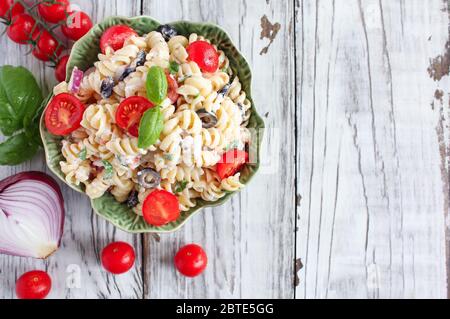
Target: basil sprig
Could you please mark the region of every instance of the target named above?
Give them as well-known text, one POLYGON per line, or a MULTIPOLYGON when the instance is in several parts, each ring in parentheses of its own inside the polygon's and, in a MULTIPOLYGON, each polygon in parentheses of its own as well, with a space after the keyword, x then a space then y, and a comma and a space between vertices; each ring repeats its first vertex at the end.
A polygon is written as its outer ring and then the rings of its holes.
POLYGON ((38 150, 41 144, 39 129, 39 120, 42 110, 41 106, 43 99, 41 91, 32 73, 23 67, 15 67, 8 65, 0 66, 0 132, 7 137, 0 145, 0 165, 17 165, 32 158, 38 150))
POLYGON ((167 96, 168 86, 167 80, 165 72, 161 67, 157 66, 152 66, 149 70, 146 81, 146 85, 147 95, 148 99, 156 105, 160 105, 167 96))
POLYGON ((139 128, 138 145, 139 148, 145 149, 156 143, 163 129, 164 125, 163 120, 163 116, 159 106, 157 106, 147 110, 141 119, 139 128))

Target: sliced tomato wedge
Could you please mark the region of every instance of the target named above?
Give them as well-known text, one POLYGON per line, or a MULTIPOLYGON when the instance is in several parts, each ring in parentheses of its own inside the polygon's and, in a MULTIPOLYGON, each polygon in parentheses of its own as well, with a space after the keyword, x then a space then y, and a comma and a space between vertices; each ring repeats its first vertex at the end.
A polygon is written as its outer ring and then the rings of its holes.
POLYGON ((225 153, 222 157, 221 161, 217 165, 216 169, 219 176, 222 180, 234 175, 248 162, 249 158, 249 154, 247 152, 240 150, 234 149, 225 153))
POLYGON ((150 108, 154 107, 154 104, 147 99, 143 97, 138 96, 134 96, 128 98, 121 102, 117 109, 116 114, 116 122, 119 127, 127 131, 131 135, 138 138, 139 125, 142 117, 146 110, 150 108))
POLYGON ((219 66, 219 56, 217 51, 214 46, 209 43, 205 41, 195 41, 187 47, 187 51, 189 55, 189 59, 194 62, 196 62, 202 71, 211 73, 216 72, 219 66))
POLYGON ((45 124, 49 132, 55 135, 59 135, 64 136, 74 131, 79 128, 83 115, 85 109, 85 105, 73 95, 66 93, 62 93, 53 97, 53 98, 47 107, 45 113, 45 124))
POLYGON ((155 226, 162 226, 174 221, 178 219, 180 215, 179 201, 175 195, 167 191, 163 190, 155 190, 147 196, 143 204, 143 216, 145 221, 149 224, 155 226))
POLYGON ((111 47, 115 52, 123 47, 125 40, 134 35, 136 36, 138 35, 136 31, 130 27, 125 25, 116 25, 107 29, 102 35, 100 41, 100 46, 102 53, 105 53, 107 47, 111 47))
POLYGON ((177 92, 178 86, 179 88, 178 83, 174 77, 168 72, 166 72, 166 76, 168 84, 168 91, 167 96, 171 101, 172 103, 176 103, 178 99, 179 95, 177 92))

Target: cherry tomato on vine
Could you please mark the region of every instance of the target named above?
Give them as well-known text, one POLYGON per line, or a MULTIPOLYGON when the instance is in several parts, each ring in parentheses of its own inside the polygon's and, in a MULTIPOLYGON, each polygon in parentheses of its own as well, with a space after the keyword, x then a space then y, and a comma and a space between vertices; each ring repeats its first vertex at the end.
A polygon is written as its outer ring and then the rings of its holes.
POLYGON ((146 110, 150 108, 154 107, 154 104, 147 99, 143 97, 137 96, 133 96, 128 98, 121 102, 116 111, 116 122, 119 127, 126 131, 131 135, 138 138, 138 131, 141 119, 146 110))
POLYGON ((22 4, 20 3, 15 3, 13 7, 11 8, 15 0, 0 0, 0 17, 10 20, 14 17, 20 14, 24 13, 24 8, 22 4))
POLYGON ((73 95, 66 93, 62 93, 55 96, 50 102, 45 111, 45 125, 49 132, 55 135, 64 136, 74 131, 79 128, 85 108, 85 105, 73 95))
POLYGON ((32 52, 34 56, 40 60, 44 61, 48 61, 52 58, 56 58, 61 54, 63 47, 61 46, 58 47, 58 41, 46 30, 44 30, 39 34, 33 37, 36 42, 36 45, 32 52))
POLYGON ((125 25, 115 25, 105 30, 101 37, 100 42, 100 46, 102 53, 105 53, 107 47, 111 47, 115 51, 123 47, 125 40, 134 35, 138 35, 136 31, 130 27, 125 25))
POLYGON ((23 274, 16 282, 16 286, 15 288, 17 297, 20 299, 44 299, 49 293, 51 289, 52 282, 50 276, 46 272, 42 271, 31 271, 23 274))
POLYGON ((66 70, 67 64, 69 57, 69 55, 64 55, 66 56, 61 57, 58 62, 55 68, 55 75, 56 79, 60 82, 64 81, 66 77, 66 70))
POLYGON ((68 17, 65 24, 60 27, 65 36, 70 39, 75 41, 79 39, 87 33, 91 29, 93 25, 91 20, 89 16, 85 13, 81 11, 71 12, 68 17))
POLYGON ((143 216, 146 222, 151 225, 156 226, 162 226, 174 221, 177 220, 180 215, 180 211, 178 198, 173 194, 167 191, 163 190, 155 190, 149 194, 144 201, 142 210, 143 216))
POLYGON ((178 87, 178 83, 172 75, 168 72, 166 72, 166 76, 168 84, 168 91, 167 96, 171 101, 172 103, 176 103, 176 102, 178 99, 179 95, 177 92, 178 87))
POLYGON ((222 158, 217 165, 216 169, 218 174, 221 179, 225 179, 236 174, 249 160, 249 155, 247 152, 235 149, 234 149, 225 153, 222 158))
POLYGON ((15 42, 20 44, 24 44, 28 41, 32 39, 31 33, 33 32, 33 36, 39 33, 38 27, 35 27, 36 22, 33 17, 27 14, 21 14, 14 17, 11 22, 7 29, 7 33, 10 39, 15 42))
POLYGON ((66 15, 70 4, 68 0, 57 0, 55 3, 43 2, 38 5, 38 11, 40 16, 45 20, 51 23, 57 23, 66 19, 66 15))
POLYGON ((187 51, 189 55, 189 59, 197 63, 201 70, 205 72, 210 72, 212 73, 218 70, 219 64, 219 56, 217 50, 209 43, 205 41, 195 41, 187 47, 187 51))
POLYGON ((122 274, 130 270, 134 264, 135 260, 135 253, 133 247, 127 243, 123 242, 115 242, 108 245, 102 250, 101 259, 103 267, 108 271, 113 274, 122 274))
POLYGON ((195 277, 201 274, 205 270, 208 261, 207 256, 205 252, 199 245, 194 244, 190 244, 183 247, 179 250, 175 256, 174 261, 176 268, 179 272, 185 276, 190 277, 195 277))

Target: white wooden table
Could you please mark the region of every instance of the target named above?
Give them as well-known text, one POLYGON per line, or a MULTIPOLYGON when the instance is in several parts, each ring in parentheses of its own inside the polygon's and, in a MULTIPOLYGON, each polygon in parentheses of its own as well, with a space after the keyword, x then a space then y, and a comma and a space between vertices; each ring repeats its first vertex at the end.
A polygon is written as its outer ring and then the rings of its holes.
MULTIPOLYGON (((62 248, 46 262, 0 255, 0 298, 14 298, 14 281, 23 272, 34 269, 47 269, 55 282, 50 298, 421 298, 445 298, 449 296, 450 251, 449 180, 450 141, 449 66, 450 58, 448 1, 438 0, 210 0, 114 0, 73 0, 97 22, 110 15, 136 16, 144 13, 164 22, 182 19, 216 22, 228 31, 254 68, 253 96, 259 112, 264 115, 267 128, 264 144, 262 171, 241 194, 222 207, 206 210, 196 216, 179 232, 161 237, 132 235, 121 232, 93 214, 87 199, 62 185, 67 212, 62 248), (133 244, 138 254, 136 265, 128 274, 114 277, 101 270, 98 253, 108 242, 121 239, 133 244), (186 279, 176 274, 171 260, 178 247, 191 242, 197 243, 206 248, 210 263, 204 275, 195 279, 186 279), (276 28, 281 27, 271 41, 271 27, 276 28)), ((34 72, 46 94, 55 83, 51 70, 25 54, 26 50, 2 36, 0 40, 0 64, 24 65, 34 72)), ((0 178, 29 169, 47 171, 42 152, 33 161, 17 167, 0 167, 0 178)))

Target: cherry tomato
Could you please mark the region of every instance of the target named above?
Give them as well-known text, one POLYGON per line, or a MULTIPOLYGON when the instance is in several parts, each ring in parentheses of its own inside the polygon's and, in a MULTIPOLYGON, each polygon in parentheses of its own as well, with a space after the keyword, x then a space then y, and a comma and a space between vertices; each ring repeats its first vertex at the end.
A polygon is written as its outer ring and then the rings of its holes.
POLYGON ((177 220, 180 215, 179 201, 175 195, 167 191, 163 190, 155 190, 148 195, 144 201, 142 210, 143 216, 146 222, 151 225, 156 226, 162 226, 174 221, 177 220))
POLYGON ((177 92, 178 87, 178 83, 172 75, 168 72, 166 72, 166 76, 168 84, 168 91, 167 96, 171 101, 172 103, 176 103, 176 102, 178 99, 179 95, 177 92))
POLYGON ((66 19, 66 15, 70 4, 68 0, 58 0, 53 4, 47 2, 43 2, 38 5, 38 11, 40 16, 45 20, 51 23, 57 23, 66 19))
POLYGON ((21 14, 13 17, 11 24, 7 27, 7 34, 11 40, 17 43, 24 44, 28 41, 32 39, 31 34, 33 30, 33 36, 39 33, 38 27, 34 27, 36 23, 34 19, 30 15, 26 14, 21 14))
POLYGON ((16 286, 15 288, 17 297, 20 299, 44 299, 49 293, 51 289, 52 282, 50 276, 46 272, 42 271, 31 271, 23 274, 16 282, 16 286))
POLYGON ((225 153, 220 161, 217 165, 217 172, 221 179, 225 179, 236 174, 249 159, 249 156, 247 152, 235 149, 234 149, 225 153))
POLYGON ((108 271, 113 274, 122 274, 128 271, 133 267, 135 260, 135 253, 133 247, 127 243, 123 242, 115 242, 108 245, 102 250, 101 257, 102 264, 104 268, 108 271))
POLYGON ((13 7, 11 8, 15 0, 0 0, 0 17, 4 18, 8 20, 11 20, 11 18, 23 13, 25 12, 23 5, 20 3, 15 3, 13 7))
POLYGON ((58 43, 54 37, 46 30, 43 30, 39 35, 34 36, 33 40, 37 41, 35 47, 32 52, 34 56, 40 60, 44 61, 48 61, 52 58, 59 56, 62 51, 62 46, 58 47, 58 43))
POLYGON ((119 127, 127 131, 131 135, 138 138, 138 131, 141 119, 146 110, 150 108, 154 107, 154 104, 147 99, 143 97, 137 96, 133 96, 128 98, 121 102, 116 111, 116 122, 119 127))
POLYGON ((60 82, 64 81, 66 77, 66 70, 67 64, 69 57, 69 55, 64 55, 66 56, 61 57, 58 62, 55 69, 55 75, 56 79, 60 82))
POLYGON ((134 35, 138 35, 135 30, 125 25, 115 25, 105 30, 101 37, 100 42, 100 47, 102 52, 105 53, 107 47, 111 47, 115 51, 123 47, 125 40, 134 35))
POLYGON ((199 246, 195 244, 190 244, 181 248, 176 254, 174 259, 174 263, 178 271, 185 276, 190 277, 195 277, 201 274, 205 269, 207 265, 207 256, 204 250, 199 246))
POLYGON ((45 123, 49 132, 55 135, 66 135, 79 128, 85 108, 84 104, 73 95, 66 93, 62 93, 53 97, 53 98, 45 110, 45 123))
POLYGON ((207 72, 213 73, 213 72, 217 71, 219 64, 219 56, 216 49, 212 45, 205 41, 195 41, 187 47, 187 51, 189 55, 189 60, 196 62, 202 71, 207 72))
POLYGON ((86 13, 79 11, 75 12, 72 12, 66 20, 66 24, 61 26, 62 32, 70 39, 75 41, 79 39, 87 33, 91 29, 93 25, 91 19, 86 13))
POLYGON ((50 57, 46 54, 42 53, 36 46, 32 51, 33 56, 39 60, 44 61, 49 61, 50 59, 50 57))

